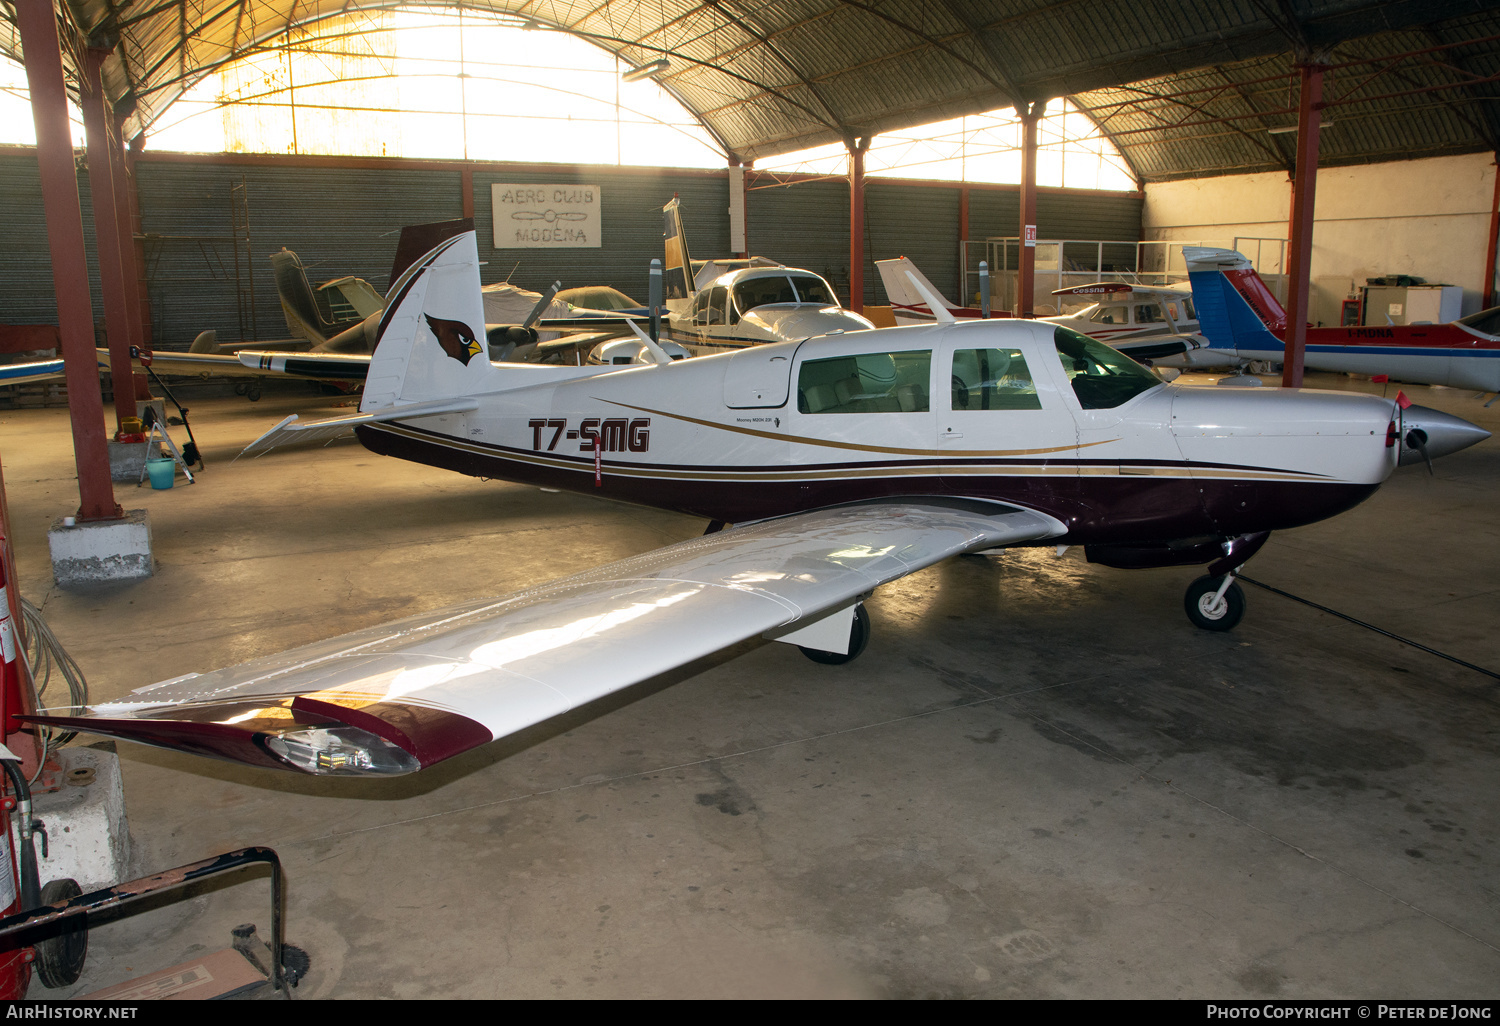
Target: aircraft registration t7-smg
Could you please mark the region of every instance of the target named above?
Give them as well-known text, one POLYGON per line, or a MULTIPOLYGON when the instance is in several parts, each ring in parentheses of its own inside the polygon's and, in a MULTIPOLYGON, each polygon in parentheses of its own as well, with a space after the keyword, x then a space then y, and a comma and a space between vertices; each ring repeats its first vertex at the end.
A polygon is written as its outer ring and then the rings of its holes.
POLYGON ((1231 576, 1274 532, 1334 516, 1369 496, 1398 464, 1457 450, 1488 435, 1459 418, 1367 395, 1279 389, 1221 390, 1170 386, 1116 351, 1062 326, 1026 320, 974 321, 823 336, 674 362, 645 336, 656 363, 626 368, 492 364, 473 342, 483 320, 473 223, 464 220, 408 229, 400 250, 414 255, 391 289, 359 414, 305 425, 290 417, 251 448, 264 449, 294 437, 320 439, 352 427, 369 450, 458 472, 571 490, 679 511, 712 521, 705 536, 498 599, 483 599, 209 673, 188 673, 84 710, 45 710, 37 720, 243 762, 337 775, 412 772, 756 635, 797 645, 819 662, 847 662, 862 650, 871 629, 861 601, 875 588, 953 555, 1004 546, 1083 544, 1091 560, 1120 568, 1212 564, 1185 598, 1190 618, 1210 630, 1232 627, 1243 607, 1231 576))

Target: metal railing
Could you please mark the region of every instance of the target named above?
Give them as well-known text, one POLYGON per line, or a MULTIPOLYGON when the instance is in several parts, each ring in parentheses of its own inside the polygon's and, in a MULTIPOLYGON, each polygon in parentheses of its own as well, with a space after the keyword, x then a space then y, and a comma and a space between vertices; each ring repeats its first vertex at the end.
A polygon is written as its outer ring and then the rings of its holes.
MULTIPOLYGON (((1188 280, 1183 246, 1205 246, 1238 250, 1248 258, 1277 297, 1284 300, 1286 240, 1281 238, 1237 236, 1227 240, 1151 240, 1136 242, 1112 240, 1037 240, 1036 245, 1033 308, 1039 315, 1066 313, 1094 302, 1086 297, 1069 298, 1066 309, 1053 291, 1101 281, 1114 281, 1147 285, 1168 285, 1188 280)), ((988 261, 992 280, 992 306, 998 310, 1015 310, 1020 241, 1016 236, 961 241, 961 305, 976 305, 980 261, 988 261)))

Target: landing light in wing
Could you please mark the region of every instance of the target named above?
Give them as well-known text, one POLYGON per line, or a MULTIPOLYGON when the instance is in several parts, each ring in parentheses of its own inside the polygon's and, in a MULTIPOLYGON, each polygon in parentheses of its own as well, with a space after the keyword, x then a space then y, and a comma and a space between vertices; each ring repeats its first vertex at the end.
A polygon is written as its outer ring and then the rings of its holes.
POLYGON ((397 774, 413 772, 420 768, 418 761, 403 749, 369 732, 349 725, 331 728, 317 728, 280 734, 266 738, 266 744, 278 757, 308 772, 329 775, 397 774))

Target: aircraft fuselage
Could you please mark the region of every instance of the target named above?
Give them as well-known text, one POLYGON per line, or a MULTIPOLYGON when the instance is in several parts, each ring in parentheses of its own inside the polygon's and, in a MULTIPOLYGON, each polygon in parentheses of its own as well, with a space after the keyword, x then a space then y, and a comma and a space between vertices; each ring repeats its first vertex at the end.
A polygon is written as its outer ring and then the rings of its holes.
POLYGON ((1370 494, 1396 466, 1397 450, 1387 443, 1396 404, 1372 396, 1293 390, 1233 391, 1166 386, 1116 353, 1140 378, 1112 375, 1060 351, 1054 325, 1014 320, 880 330, 776 344, 664 366, 628 368, 528 368, 508 373, 503 389, 483 395, 477 411, 359 426, 359 439, 373 451, 474 475, 567 489, 737 524, 835 504, 895 496, 946 496, 1020 504, 1052 515, 1068 526, 1067 544, 1126 544, 1205 536, 1224 537, 1307 524, 1348 509, 1370 494))

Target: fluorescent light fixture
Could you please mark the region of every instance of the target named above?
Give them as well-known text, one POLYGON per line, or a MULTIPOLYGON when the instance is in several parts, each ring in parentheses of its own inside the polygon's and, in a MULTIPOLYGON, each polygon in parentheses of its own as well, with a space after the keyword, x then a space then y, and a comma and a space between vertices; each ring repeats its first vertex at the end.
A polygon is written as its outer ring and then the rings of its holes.
POLYGON ((664 57, 654 61, 629 69, 622 73, 622 80, 626 82, 636 82, 666 72, 670 67, 670 61, 664 57))
MULTIPOLYGON (((1284 134, 1288 134, 1297 132, 1299 126, 1293 125, 1266 129, 1269 134, 1275 135, 1284 134)), ((1325 119, 1320 122, 1320 129, 1330 127, 1336 122, 1325 119)))

